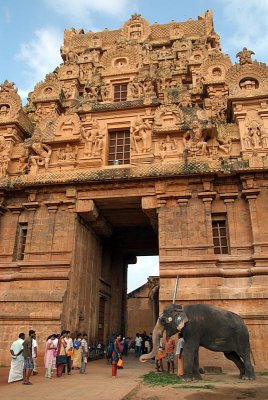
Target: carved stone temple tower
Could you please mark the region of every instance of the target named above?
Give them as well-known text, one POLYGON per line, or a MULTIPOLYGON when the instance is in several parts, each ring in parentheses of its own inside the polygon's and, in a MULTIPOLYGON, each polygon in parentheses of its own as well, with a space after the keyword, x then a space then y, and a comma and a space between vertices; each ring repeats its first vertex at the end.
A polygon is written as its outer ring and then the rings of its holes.
MULTIPOLYGON (((116 330, 126 331, 127 267, 141 255, 160 255, 159 310, 172 300, 176 277, 180 277, 177 303, 206 302, 232 310, 242 316, 250 330, 252 347, 257 369, 262 370, 268 365, 268 132, 268 66, 251 58, 255 54, 246 48, 237 54, 238 62, 233 64, 228 55, 222 53, 219 38, 214 29, 211 11, 195 20, 152 25, 136 13, 118 30, 106 30, 96 33, 66 28, 61 52, 63 63, 34 87, 24 108, 13 82, 4 81, 0 86, 0 323, 0 365, 9 361, 9 345, 19 332, 34 328, 38 334, 40 348, 49 334, 68 327, 71 331, 87 331, 90 341, 105 340, 108 334, 116 330)), ((228 366, 221 354, 207 353, 202 355, 207 362, 228 366)))

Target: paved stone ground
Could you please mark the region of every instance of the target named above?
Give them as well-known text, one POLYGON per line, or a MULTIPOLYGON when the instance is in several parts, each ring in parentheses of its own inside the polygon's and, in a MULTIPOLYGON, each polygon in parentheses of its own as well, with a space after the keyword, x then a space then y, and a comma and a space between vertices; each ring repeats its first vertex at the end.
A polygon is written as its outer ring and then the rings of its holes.
POLYGON ((99 360, 91 362, 87 364, 87 375, 81 375, 75 370, 71 376, 63 376, 60 378, 54 377, 51 379, 44 378, 44 368, 38 368, 39 375, 31 377, 32 386, 24 386, 21 382, 7 383, 9 368, 0 368, 0 398, 11 400, 64 400, 68 399, 77 400, 75 399, 84 400, 94 399, 103 400, 120 400, 134 389, 138 385, 140 376, 153 369, 154 365, 147 363, 141 363, 131 354, 129 357, 124 359, 125 368, 118 371, 118 378, 111 378, 111 366, 107 365, 106 360, 99 360))

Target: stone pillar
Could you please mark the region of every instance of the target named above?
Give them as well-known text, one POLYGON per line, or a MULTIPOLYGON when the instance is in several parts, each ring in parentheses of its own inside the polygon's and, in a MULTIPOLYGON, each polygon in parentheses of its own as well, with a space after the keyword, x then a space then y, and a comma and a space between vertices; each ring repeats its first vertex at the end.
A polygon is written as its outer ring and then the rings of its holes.
POLYGON ((254 254, 259 253, 261 252, 260 241, 260 237, 258 221, 257 214, 256 201, 257 197, 260 192, 260 189, 254 188, 249 188, 251 189, 246 189, 242 190, 242 195, 248 202, 249 211, 251 224, 252 239, 252 243, 253 249, 254 254))
POLYGON ((236 255, 237 253, 237 247, 236 230, 237 232, 236 216, 234 206, 235 199, 238 197, 238 193, 222 193, 224 194, 220 194, 220 198, 224 201, 226 208, 227 214, 228 228, 229 226, 228 232, 229 230, 229 238, 230 254, 232 255, 236 255))

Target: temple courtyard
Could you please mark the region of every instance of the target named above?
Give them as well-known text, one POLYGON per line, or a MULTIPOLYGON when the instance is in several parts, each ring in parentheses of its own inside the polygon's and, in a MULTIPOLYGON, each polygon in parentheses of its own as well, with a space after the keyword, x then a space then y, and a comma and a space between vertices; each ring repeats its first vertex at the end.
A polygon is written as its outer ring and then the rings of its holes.
POLYGON ((59 378, 54 377, 50 380, 44 377, 44 369, 39 367, 39 374, 31 378, 33 386, 24 386, 21 382, 7 383, 9 368, 4 367, 0 368, 0 389, 1 397, 10 400, 29 400, 33 399, 52 400, 75 399, 84 400, 88 399, 109 400, 164 400, 168 399, 191 400, 230 400, 245 399, 268 400, 268 373, 258 373, 256 381, 245 381, 238 379, 237 372, 225 372, 221 374, 205 374, 202 381, 180 382, 165 386, 157 385, 153 386, 143 383, 143 376, 154 371, 154 361, 142 364, 131 354, 125 359, 124 370, 119 370, 117 379, 111 379, 111 367, 107 365, 106 360, 99 360, 88 363, 86 375, 79 375, 78 371, 74 371, 72 375, 59 378))

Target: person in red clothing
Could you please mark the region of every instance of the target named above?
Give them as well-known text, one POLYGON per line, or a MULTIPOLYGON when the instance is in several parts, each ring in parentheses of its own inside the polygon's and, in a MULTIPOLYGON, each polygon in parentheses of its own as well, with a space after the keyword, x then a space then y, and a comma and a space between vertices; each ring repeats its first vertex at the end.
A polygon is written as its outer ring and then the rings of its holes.
POLYGON ((117 334, 115 339, 113 343, 112 362, 112 377, 116 377, 117 375, 117 365, 118 361, 122 356, 123 347, 122 346, 120 340, 121 342, 121 334, 117 334))
POLYGON ((174 373, 174 358, 175 342, 173 338, 171 337, 166 344, 166 349, 165 347, 166 354, 166 358, 167 362, 168 374, 170 371, 170 369, 172 369, 172 373, 174 373))

